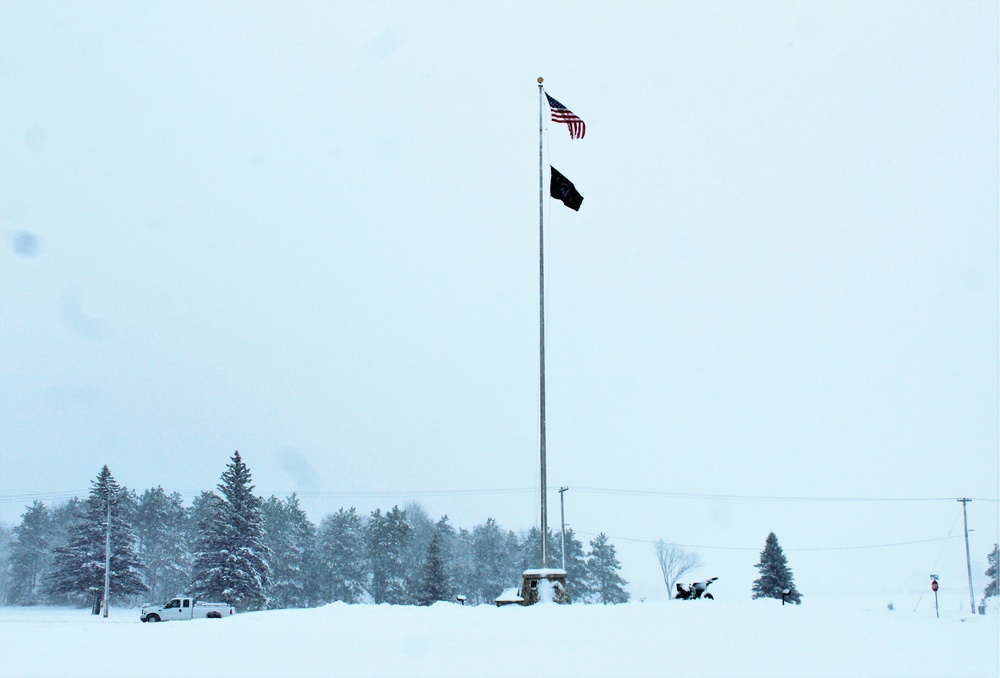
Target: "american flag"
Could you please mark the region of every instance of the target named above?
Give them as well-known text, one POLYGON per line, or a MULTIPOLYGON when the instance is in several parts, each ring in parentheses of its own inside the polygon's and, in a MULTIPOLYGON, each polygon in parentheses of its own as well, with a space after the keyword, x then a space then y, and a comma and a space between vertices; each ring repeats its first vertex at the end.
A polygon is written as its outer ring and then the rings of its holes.
POLYGON ((586 127, 584 121, 559 102, 546 93, 551 112, 553 122, 562 123, 567 124, 571 139, 582 139, 585 135, 586 127))

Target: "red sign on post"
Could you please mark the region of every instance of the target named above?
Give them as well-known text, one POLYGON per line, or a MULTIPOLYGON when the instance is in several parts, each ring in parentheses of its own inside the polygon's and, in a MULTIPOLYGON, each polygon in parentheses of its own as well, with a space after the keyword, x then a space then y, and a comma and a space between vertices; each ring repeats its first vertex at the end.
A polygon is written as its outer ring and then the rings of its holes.
POLYGON ((932 591, 937 592, 939 587, 937 580, 933 580, 931 584, 932 591))

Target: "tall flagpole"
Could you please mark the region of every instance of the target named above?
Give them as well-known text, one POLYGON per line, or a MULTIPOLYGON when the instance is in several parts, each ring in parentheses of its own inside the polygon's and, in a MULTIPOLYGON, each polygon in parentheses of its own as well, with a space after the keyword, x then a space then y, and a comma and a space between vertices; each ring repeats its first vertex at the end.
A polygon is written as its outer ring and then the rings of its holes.
POLYGON ((545 347, 544 314, 544 246, 543 213, 544 196, 543 151, 543 77, 537 78, 539 93, 539 262, 540 370, 540 475, 541 531, 541 568, 548 568, 547 539, 547 497, 546 448, 545 393, 545 347))

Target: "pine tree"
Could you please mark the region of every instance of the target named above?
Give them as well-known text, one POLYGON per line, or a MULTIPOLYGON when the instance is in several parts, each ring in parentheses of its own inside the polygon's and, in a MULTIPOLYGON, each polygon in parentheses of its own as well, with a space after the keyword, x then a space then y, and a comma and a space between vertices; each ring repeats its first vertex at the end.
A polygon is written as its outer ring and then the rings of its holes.
POLYGON ((0 605, 11 605, 11 588, 13 580, 12 573, 12 553, 15 540, 13 528, 6 524, 0 522, 0 605))
POLYGON ((149 588, 151 600, 158 601, 185 593, 185 588, 191 577, 191 557, 186 536, 188 519, 181 496, 176 492, 169 495, 159 486, 145 491, 138 500, 135 522, 135 529, 138 540, 138 552, 144 564, 144 581, 149 588))
POLYGON ((291 601, 296 607, 310 607, 319 605, 323 603, 318 573, 319 569, 319 558, 316 525, 310 521, 306 513, 300 506, 298 497, 294 494, 286 500, 286 512, 289 514, 293 537, 292 541, 296 555, 297 567, 296 572, 302 583, 300 597, 291 601))
POLYGON ((106 548, 109 508, 111 519, 110 531, 111 537, 109 591, 116 596, 132 595, 149 591, 141 577, 142 564, 135 551, 136 537, 127 517, 131 512, 128 493, 112 476, 107 466, 104 466, 93 484, 81 521, 70 529, 68 544, 55 549, 53 570, 48 577, 50 591, 55 594, 65 594, 78 600, 88 597, 94 600, 93 608, 96 612, 101 607, 104 588, 106 548))
POLYGON ((283 501, 273 496, 264 502, 262 507, 267 545, 270 553, 269 562, 271 570, 269 595, 272 608, 308 607, 309 603, 312 574, 309 569, 315 548, 316 530, 300 506, 297 495, 293 494, 283 501))
POLYGON ((443 538, 441 532, 435 531, 428 546, 426 560, 422 572, 422 583, 419 593, 418 604, 427 606, 439 601, 450 599, 450 593, 442 550, 443 538))
POLYGON ((424 591, 424 570, 428 554, 428 550, 435 533, 435 524, 421 505, 415 502, 410 502, 404 508, 406 522, 410 529, 410 536, 402 555, 406 584, 406 602, 410 604, 421 604, 424 591))
MULTIPOLYGON (((525 568, 521 568, 520 558, 523 551, 523 546, 517 533, 512 530, 507 530, 505 535, 503 549, 504 555, 503 559, 504 565, 508 572, 507 577, 504 582, 504 588, 515 587, 520 588, 523 579, 522 575, 525 568)), ((484 602, 491 604, 495 602, 495 596, 484 602)))
POLYGON ((473 593, 476 588, 475 577, 475 564, 473 554, 473 538, 471 532, 465 528, 461 528, 456 531, 448 526, 450 533, 445 533, 446 550, 449 555, 447 568, 451 576, 452 589, 455 594, 466 596, 468 604, 478 604, 473 593))
POLYGON ((213 491, 201 491, 193 500, 191 506, 186 509, 185 534, 185 542, 188 551, 191 555, 192 561, 197 551, 197 547, 206 526, 210 524, 214 515, 215 505, 219 498, 213 491))
POLYGON ((226 509, 223 505, 223 501, 217 494, 203 492, 199 499, 199 521, 193 549, 192 578, 189 588, 192 595, 207 601, 236 603, 224 598, 223 594, 228 590, 227 581, 224 576, 228 558, 225 552, 229 529, 225 517, 226 509))
POLYGON ((446 568, 450 574, 453 571, 458 537, 458 534, 455 529, 449 522, 448 516, 444 514, 434 525, 435 534, 440 536, 441 543, 440 543, 442 558, 446 568))
POLYGON ((347 512, 343 507, 335 514, 326 516, 321 522, 317 538, 320 588, 322 600, 326 602, 341 601, 349 603, 360 602, 365 591, 366 575, 365 564, 366 558, 364 528, 355 508, 351 507, 347 512))
POLYGON ((587 557, 582 542, 577 538, 572 528, 567 528, 565 534, 566 554, 563 560, 562 551, 563 536, 558 532, 553 532, 553 542, 555 549, 550 556, 550 567, 561 568, 567 572, 566 582, 567 590, 573 602, 585 602, 591 595, 587 573, 587 557))
POLYGON ((246 610, 263 609, 267 604, 267 589, 269 582, 268 550, 264 540, 264 530, 260 499, 254 495, 250 472, 237 450, 221 477, 221 482, 217 487, 223 496, 214 495, 208 517, 202 525, 195 555, 191 587, 194 595, 200 598, 229 603, 246 610))
POLYGON ((988 579, 988 583, 984 591, 982 602, 983 605, 990 598, 1000 595, 1000 591, 998 591, 998 559, 1000 559, 1000 547, 996 543, 991 553, 987 555, 988 569, 984 572, 988 579))
MULTIPOLYGON (((472 547, 474 588, 468 592, 476 604, 491 603, 508 587, 518 584, 515 578, 517 570, 516 559, 517 553, 510 550, 511 542, 509 533, 505 533, 493 518, 488 518, 485 524, 475 526, 472 532, 472 547)), ((517 542, 516 536, 513 541, 516 549, 517 542)))
MULTIPOLYGON (((540 528, 532 527, 528 532, 522 533, 519 566, 522 572, 528 569, 537 569, 542 567, 540 528)), ((547 535, 546 547, 548 558, 547 568, 560 567, 552 555, 559 552, 555 545, 558 540, 550 528, 547 535)))
POLYGON ((631 596, 623 587, 628 583, 619 574, 621 565, 616 556, 616 550, 603 532, 590 541, 590 550, 587 560, 586 578, 590 599, 597 603, 608 604, 627 603, 631 596))
POLYGON ((403 561, 403 554, 410 537, 411 529, 406 522, 405 512, 396 506, 383 515, 379 509, 374 510, 365 529, 366 545, 371 576, 368 591, 376 603, 404 604, 407 602, 405 568, 403 561))
POLYGON ((78 604, 80 600, 79 594, 55 594, 49 589, 52 566, 55 553, 58 548, 68 545, 71 534, 84 519, 87 512, 86 507, 87 502, 76 497, 72 497, 63 504, 55 505, 50 508, 51 521, 48 541, 50 547, 48 563, 43 578, 43 602, 47 604, 66 605, 78 604))
POLYGON ((772 532, 767 537, 764 548, 760 554, 760 559, 756 566, 761 576, 754 581, 752 589, 752 599, 771 598, 782 599, 797 604, 801 604, 801 595, 795 588, 793 575, 786 558, 778 542, 776 535, 772 532), (789 590, 789 594, 783 594, 784 590, 789 590))
POLYGON ((46 602, 43 587, 43 576, 49 570, 52 554, 51 540, 54 527, 50 511, 43 502, 35 500, 22 516, 21 524, 13 528, 15 539, 11 549, 10 563, 11 569, 11 579, 6 598, 7 604, 20 605, 32 605, 46 602))

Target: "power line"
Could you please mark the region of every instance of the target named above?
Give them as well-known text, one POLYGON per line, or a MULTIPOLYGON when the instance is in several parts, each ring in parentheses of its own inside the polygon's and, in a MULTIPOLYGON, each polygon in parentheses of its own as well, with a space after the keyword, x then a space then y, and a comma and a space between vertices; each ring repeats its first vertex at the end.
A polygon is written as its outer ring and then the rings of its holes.
POLYGON ((793 551, 803 552, 812 551, 827 551, 858 550, 893 547, 935 542, 960 538, 956 535, 951 535, 951 536, 932 538, 920 540, 870 545, 831 547, 801 548, 790 548, 786 550, 793 551))
MULTIPOLYGON (((684 493, 680 492, 584 487, 574 485, 574 491, 593 494, 605 494, 621 496, 641 496, 682 499, 741 501, 809 502, 928 502, 955 501, 955 497, 821 497, 764 495, 719 494, 699 493, 684 493)), ((975 500, 987 502, 1000 502, 998 498, 981 498, 975 500)))
POLYGON ((17 491, 0 491, 0 502, 7 503, 12 503, 37 500, 46 501, 69 499, 75 497, 86 496, 90 490, 68 490, 66 491, 38 492, 17 491))
MULTIPOLYGON (((798 548, 784 548, 785 551, 805 552, 859 550, 895 547, 935 542, 959 538, 956 534, 948 536, 911 541, 866 545, 798 548)), ((686 544, 671 542, 670 543, 684 548, 733 551, 746 551, 759 552, 761 548, 686 544)), ((656 544, 659 540, 651 540, 605 535, 611 539, 652 544, 656 544)), ((596 534, 577 530, 577 534, 592 536, 597 536, 596 534)))

